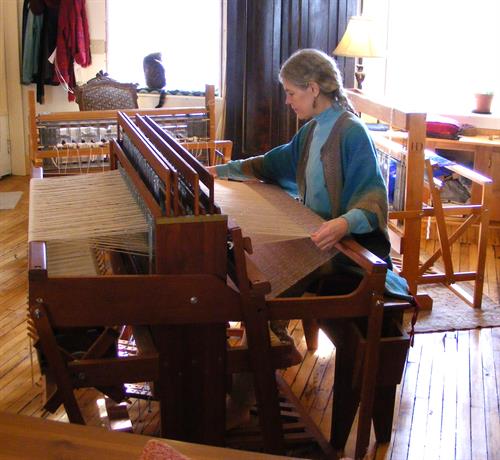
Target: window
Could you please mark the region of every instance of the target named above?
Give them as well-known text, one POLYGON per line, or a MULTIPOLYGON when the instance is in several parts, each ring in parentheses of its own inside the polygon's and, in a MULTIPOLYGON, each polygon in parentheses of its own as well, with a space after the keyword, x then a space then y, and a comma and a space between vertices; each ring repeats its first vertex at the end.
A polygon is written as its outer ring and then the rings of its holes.
POLYGON ((427 111, 467 112, 474 108, 474 93, 484 91, 497 92, 496 101, 499 107, 500 85, 500 29, 497 22, 500 17, 500 2, 495 0, 384 0, 364 0, 364 14, 377 17, 382 24, 387 25, 387 46, 388 54, 386 60, 365 59, 367 77, 364 86, 366 92, 384 93, 393 100, 427 111))
POLYGON ((204 90, 206 84, 213 84, 220 90, 222 70, 222 0, 107 0, 107 66, 109 75, 119 81, 139 83, 140 88, 145 86, 143 67, 143 57, 154 52, 161 52, 166 76, 166 89, 194 91, 204 90))

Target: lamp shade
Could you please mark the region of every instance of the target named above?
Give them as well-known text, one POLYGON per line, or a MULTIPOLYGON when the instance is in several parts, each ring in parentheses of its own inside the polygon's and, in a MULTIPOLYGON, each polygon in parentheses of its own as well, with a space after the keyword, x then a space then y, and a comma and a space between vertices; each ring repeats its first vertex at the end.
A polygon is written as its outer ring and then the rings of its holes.
POLYGON ((381 32, 372 18, 361 16, 352 16, 349 21, 345 32, 339 44, 333 52, 333 54, 346 57, 357 57, 361 58, 368 57, 382 57, 386 54, 382 46, 381 32))

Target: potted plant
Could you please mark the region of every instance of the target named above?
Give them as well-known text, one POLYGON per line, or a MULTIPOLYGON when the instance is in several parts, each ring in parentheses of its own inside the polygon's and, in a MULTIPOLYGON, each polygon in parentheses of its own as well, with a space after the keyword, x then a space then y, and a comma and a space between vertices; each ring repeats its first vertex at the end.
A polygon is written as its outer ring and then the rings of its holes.
POLYGON ((492 91, 483 91, 475 94, 476 103, 476 107, 473 111, 474 113, 487 114, 491 114, 491 105, 494 94, 492 91))

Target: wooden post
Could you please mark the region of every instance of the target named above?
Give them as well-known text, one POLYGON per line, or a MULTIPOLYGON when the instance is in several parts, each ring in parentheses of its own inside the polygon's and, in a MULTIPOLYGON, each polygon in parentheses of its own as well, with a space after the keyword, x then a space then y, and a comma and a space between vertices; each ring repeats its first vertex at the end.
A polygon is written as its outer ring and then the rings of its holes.
POLYGON ((28 93, 29 117, 29 142, 30 148, 29 159, 31 160, 32 166, 41 166, 41 160, 36 159, 36 154, 38 147, 38 132, 36 122, 36 108, 35 93, 31 89, 28 93))
MULTIPOLYGON (((426 133, 425 114, 416 114, 407 114, 407 127, 409 133, 407 143, 407 151, 405 205, 405 211, 421 211, 422 207, 422 202, 424 179, 424 150, 426 133)), ((409 284, 410 292, 417 294, 417 284, 419 263, 421 228, 421 223, 422 219, 421 214, 413 217, 405 219, 404 228, 402 267, 401 275, 405 277, 409 284)))
POLYGON ((214 85, 206 85, 205 94, 205 99, 206 107, 209 119, 208 135, 209 139, 209 166, 215 165, 216 158, 215 145, 216 132, 215 117, 215 89, 214 85))
POLYGON ((492 187, 492 182, 483 184, 482 195, 482 202, 483 208, 480 219, 478 243, 478 253, 476 271, 476 275, 473 298, 473 308, 481 308, 484 279, 484 275, 486 258, 486 254, 488 238, 488 233, 490 217, 490 208, 489 210, 492 187))

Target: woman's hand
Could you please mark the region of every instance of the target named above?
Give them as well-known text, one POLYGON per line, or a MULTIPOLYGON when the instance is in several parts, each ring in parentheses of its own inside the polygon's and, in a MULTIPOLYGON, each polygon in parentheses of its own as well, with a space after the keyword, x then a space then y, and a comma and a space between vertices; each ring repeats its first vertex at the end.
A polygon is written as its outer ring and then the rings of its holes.
POLYGON ((332 249, 334 245, 348 233, 349 228, 347 220, 342 217, 339 217, 326 222, 321 225, 318 230, 311 235, 312 240, 318 248, 325 251, 332 249))
POLYGON ((208 166, 204 168, 215 178, 219 177, 218 176, 217 174, 216 167, 214 166, 208 166))

